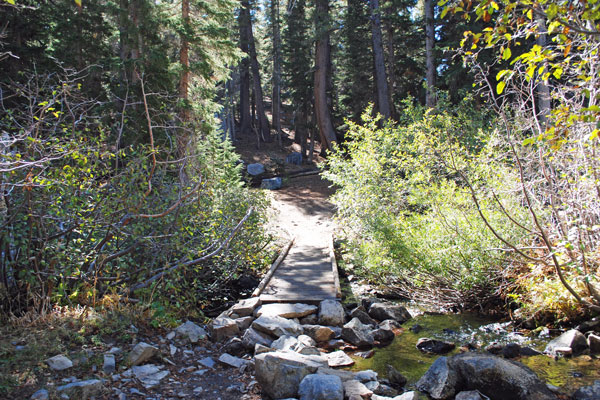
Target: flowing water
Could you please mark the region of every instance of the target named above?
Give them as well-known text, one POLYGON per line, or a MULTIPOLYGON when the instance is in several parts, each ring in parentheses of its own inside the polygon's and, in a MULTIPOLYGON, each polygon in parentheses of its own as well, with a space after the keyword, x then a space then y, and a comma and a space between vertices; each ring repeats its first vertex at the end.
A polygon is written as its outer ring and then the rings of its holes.
MULTIPOLYGON (((516 343, 542 351, 550 338, 544 337, 523 335, 518 332, 511 332, 510 323, 498 323, 473 314, 424 314, 415 317, 403 325, 403 330, 389 346, 375 349, 375 355, 367 359, 357 356, 353 356, 355 363, 351 370, 373 369, 382 377, 386 377, 386 364, 390 364, 407 377, 410 385, 414 384, 428 369, 438 356, 423 353, 414 347, 419 338, 426 337, 453 342, 458 346, 450 355, 460 352, 459 346, 470 344, 483 348, 494 342, 501 344, 516 343), (423 329, 416 334, 409 328, 419 324, 423 329)), ((600 358, 586 356, 554 359, 544 355, 523 357, 517 360, 526 365, 537 373, 539 377, 548 383, 561 388, 565 393, 570 393, 582 386, 591 385, 595 380, 600 379, 600 358)))

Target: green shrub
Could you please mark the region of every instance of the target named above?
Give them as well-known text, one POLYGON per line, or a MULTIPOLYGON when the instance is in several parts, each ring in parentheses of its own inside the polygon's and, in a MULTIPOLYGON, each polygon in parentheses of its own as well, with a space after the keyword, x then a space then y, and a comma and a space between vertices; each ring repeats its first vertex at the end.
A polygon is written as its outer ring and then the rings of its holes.
POLYGON ((431 299, 450 305, 468 307, 485 302, 494 292, 505 267, 503 244, 486 226, 472 198, 471 186, 477 195, 482 213, 498 233, 509 241, 520 241, 522 233, 518 227, 506 223, 507 217, 503 210, 510 210, 510 216, 526 226, 527 213, 519 202, 516 176, 500 163, 492 163, 490 156, 497 153, 492 141, 486 139, 491 129, 485 123, 485 117, 472 111, 465 105, 435 114, 428 114, 408 103, 400 126, 386 124, 380 129, 380 121, 369 117, 370 109, 363 115, 364 125, 360 126, 350 121, 347 146, 337 148, 328 161, 329 170, 324 175, 339 188, 333 198, 356 265, 374 282, 384 282, 406 295, 424 300, 431 299), (494 199, 501 198, 502 206, 494 199))

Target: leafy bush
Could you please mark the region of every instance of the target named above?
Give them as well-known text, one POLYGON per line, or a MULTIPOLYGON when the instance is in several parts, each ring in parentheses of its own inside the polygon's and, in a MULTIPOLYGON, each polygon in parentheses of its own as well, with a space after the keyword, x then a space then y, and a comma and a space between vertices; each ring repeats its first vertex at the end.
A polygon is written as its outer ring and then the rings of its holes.
POLYGON ((348 237, 351 251, 362 271, 375 282, 382 282, 408 296, 442 303, 451 306, 469 307, 480 305, 493 298, 503 273, 505 246, 489 229, 479 213, 478 208, 500 235, 511 241, 521 241, 521 229, 507 223, 504 210, 510 210, 511 217, 525 226, 527 214, 518 197, 517 179, 512 171, 499 163, 490 168, 495 142, 487 139, 490 129, 481 113, 473 112, 468 103, 436 114, 429 114, 407 102, 401 125, 386 124, 380 129, 380 120, 370 118, 370 109, 363 114, 364 125, 360 126, 348 120, 350 141, 331 155, 325 175, 339 188, 333 199, 338 208, 338 216, 348 237), (479 195, 479 205, 473 203, 471 188, 479 195))
POLYGON ((220 292, 225 284, 243 272, 252 272, 263 267, 265 242, 270 240, 262 234, 263 211, 267 203, 260 195, 247 189, 241 178, 241 167, 230 143, 223 140, 218 132, 205 125, 202 130, 196 129, 197 145, 184 164, 172 158, 177 154, 173 149, 155 147, 150 143, 117 148, 113 143, 117 142, 101 116, 107 105, 88 98, 80 92, 77 79, 54 74, 46 77, 34 75, 21 86, 7 85, 2 88, 13 100, 0 122, 3 136, 0 151, 0 170, 2 187, 0 249, 0 297, 3 313, 19 313, 33 306, 39 309, 49 309, 52 304, 94 304, 107 294, 125 297, 134 296, 155 304, 158 311, 163 310, 161 303, 190 312, 200 309, 213 298, 227 295, 220 292))

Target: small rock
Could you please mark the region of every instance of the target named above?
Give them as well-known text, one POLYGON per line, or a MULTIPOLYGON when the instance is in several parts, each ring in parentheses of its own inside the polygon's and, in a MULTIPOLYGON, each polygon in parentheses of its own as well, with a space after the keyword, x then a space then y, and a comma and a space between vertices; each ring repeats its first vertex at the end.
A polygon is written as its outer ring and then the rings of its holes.
POLYGON ((583 333, 600 328, 600 316, 598 316, 593 318, 588 321, 583 322, 583 323, 576 327, 577 330, 583 333))
POLYGON ((284 335, 279 338, 272 343, 270 347, 277 350, 290 350, 295 351, 296 347, 297 347, 299 342, 298 339, 292 336, 284 335))
POLYGON ((319 374, 310 374, 303 378, 299 386, 298 394, 300 400, 343 400, 344 396, 344 389, 342 381, 338 376, 319 374))
POLYGON ((254 355, 256 356, 256 355, 272 351, 276 349, 274 349, 270 347, 268 347, 258 343, 256 343, 254 351, 254 355))
POLYGON ((272 190, 276 190, 281 188, 282 186, 282 178, 280 177, 276 177, 268 179, 263 179, 261 183, 261 188, 263 189, 272 190))
POLYGON ((45 389, 40 389, 33 394, 30 399, 33 400, 48 400, 49 398, 49 394, 47 390, 45 389))
POLYGON ((356 346, 361 347, 372 347, 374 342, 374 338, 368 325, 364 325, 358 318, 353 318, 351 321, 344 325, 342 332, 342 338, 348 342, 356 346))
POLYGON ((303 325, 304 333, 309 336, 313 339, 318 343, 326 342, 332 339, 335 335, 334 330, 330 327, 318 325, 303 325))
POLYGON ((254 318, 253 316, 245 316, 247 317, 242 317, 234 319, 234 320, 238 326, 239 332, 244 331, 250 327, 252 322, 253 322, 254 318))
POLYGON ((320 325, 331 326, 340 326, 344 325, 345 317, 345 313, 341 303, 335 300, 322 300, 319 305, 319 312, 318 316, 320 325))
POLYGON ((330 368, 336 367, 349 366, 354 364, 354 362, 345 352, 341 351, 336 351, 326 355, 327 361, 328 359, 328 364, 330 368))
POLYGON ((158 354, 159 349, 144 342, 140 342, 134 346, 134 347, 127 357, 127 363, 132 366, 136 366, 141 364, 158 354))
POLYGON ((382 321, 379 325, 379 328, 393 331, 394 330, 399 329, 401 328, 401 324, 393 320, 390 319, 382 321))
POLYGON ((344 394, 345 398, 354 399, 352 398, 360 399, 358 398, 366 399, 370 399, 373 394, 373 392, 368 389, 364 384, 357 380, 350 380, 343 383, 344 390, 344 394))
POLYGON ((182 337, 187 338, 192 344, 196 343, 200 340, 204 340, 207 336, 207 332, 202 328, 190 321, 186 321, 186 322, 175 329, 176 335, 182 337))
POLYGON ((586 339, 584 335, 580 332, 574 329, 572 329, 560 335, 558 338, 553 339, 545 348, 544 353, 555 355, 559 352, 558 349, 561 348, 571 348, 573 355, 577 355, 581 354, 588 349, 588 344, 586 339))
POLYGON ((70 359, 63 355, 57 355, 55 356, 50 358, 46 360, 46 362, 52 370, 61 371, 72 367, 73 363, 70 359))
POLYGON ((515 358, 520 356, 521 354, 521 347, 519 344, 515 343, 509 343, 502 349, 502 353, 503 357, 511 359, 511 358, 515 358))
POLYGON ((453 343, 427 338, 420 338, 417 342, 416 347, 421 351, 426 353, 435 354, 443 354, 447 353, 451 351, 455 348, 455 344, 453 343))
POLYGON ((484 399, 480 394, 478 391, 464 391, 460 392, 456 395, 455 400, 484 400, 484 399))
POLYGON ((242 358, 235 357, 227 353, 223 353, 219 358, 218 361, 224 364, 238 369, 247 364, 248 364, 248 360, 240 359, 242 358))
POLYGON ((419 324, 414 324, 414 325, 410 327, 410 331, 414 333, 418 333, 420 332, 425 328, 419 324))
POLYGON ((170 344, 169 347, 171 357, 173 357, 176 353, 178 349, 178 348, 172 344, 170 344))
POLYGON ((298 303, 294 304, 282 303, 275 303, 263 305, 255 311, 256 318, 264 315, 267 316, 277 316, 285 318, 301 318, 316 313, 318 309, 317 306, 298 303))
POLYGON ((364 371, 360 371, 355 374, 355 379, 361 382, 377 381, 378 375, 375 371, 369 370, 362 370, 364 371))
POLYGON ((262 302, 261 303, 260 297, 252 297, 250 298, 241 300, 233 306, 229 310, 232 314, 236 314, 240 317, 252 316, 257 308, 261 306, 262 302))
POLYGON ((386 368, 387 377, 392 386, 393 386, 397 388, 401 388, 405 386, 407 382, 407 378, 394 367, 392 365, 388 364, 387 363, 386 368))
POLYGON ((380 328, 373 331, 372 334, 375 340, 380 342, 383 343, 388 343, 392 341, 395 337, 394 331, 386 329, 380 328))
POLYGON ((218 317, 212 321, 211 326, 210 324, 211 339, 216 342, 222 341, 225 339, 235 336, 239 333, 239 329, 238 325, 235 320, 227 317, 218 317))
POLYGON ((242 338, 242 341, 247 350, 251 350, 255 348, 256 344, 260 344, 266 347, 270 347, 274 339, 270 335, 260 332, 256 330, 251 327, 246 330, 242 338))
POLYGON ((542 353, 536 350, 529 347, 521 347, 520 350, 520 355, 523 356, 534 356, 541 355, 542 353))
POLYGON ((213 358, 209 357, 206 357, 198 361, 198 363, 205 367, 210 369, 214 369, 216 363, 215 362, 213 358))
POLYGON ((412 317, 405 307, 398 305, 383 303, 374 303, 369 307, 368 312, 369 316, 377 320, 382 321, 390 319, 398 322, 403 323, 407 321, 412 318, 412 317))
POLYGON ((308 355, 312 355, 319 356, 322 354, 321 353, 316 347, 308 346, 304 346, 306 347, 302 347, 296 350, 299 354, 308 355))
POLYGON ((374 350, 370 350, 366 351, 358 352, 354 353, 355 356, 360 357, 366 359, 370 358, 374 356, 374 350))
POLYGON ((131 378, 134 377, 139 380, 146 389, 150 389, 159 385, 161 380, 170 374, 168 370, 163 370, 164 366, 160 365, 148 364, 146 365, 138 366, 134 366, 130 369, 122 373, 122 375, 127 378, 131 378))
POLYGON ((576 391, 573 395, 573 400, 596 400, 600 399, 600 380, 596 380, 593 385, 589 386, 582 387, 576 391))
POLYGON ((380 396, 391 397, 398 395, 398 390, 394 389, 389 386, 379 382, 380 381, 370 381, 365 383, 364 382, 365 387, 371 391, 376 395, 380 396))
POLYGON ((309 315, 304 317, 300 319, 300 323, 303 325, 314 325, 318 323, 318 315, 316 314, 311 314, 309 315))
POLYGON ((252 163, 254 164, 249 164, 247 167, 247 172, 249 175, 256 176, 263 174, 265 171, 265 169, 263 165, 259 163, 252 163))
POLYGON ((588 344, 590 351, 591 354, 596 354, 600 353, 600 336, 598 336, 594 334, 589 334, 587 340, 588 338, 588 344))
POLYGON ((111 374, 116 371, 116 366, 115 355, 113 354, 104 354, 103 370, 105 374, 111 374))
POLYGON ((402 394, 393 398, 393 400, 418 400, 422 399, 422 397, 418 392, 414 391, 410 391, 402 394))
POLYGON ((357 318, 364 324, 368 325, 377 326, 377 322, 371 318, 361 305, 351 311, 350 316, 352 318, 357 318))
POLYGON ((57 392, 61 395, 66 395, 70 397, 74 397, 81 400, 84 400, 92 398, 101 394, 104 388, 101 381, 97 379, 81 381, 57 387, 57 392))
POLYGON ((118 347, 113 347, 106 353, 117 355, 122 353, 122 348, 118 347))
POLYGON ((221 349, 221 351, 234 355, 239 356, 243 355, 246 351, 246 349, 241 339, 237 337, 232 337, 221 349))

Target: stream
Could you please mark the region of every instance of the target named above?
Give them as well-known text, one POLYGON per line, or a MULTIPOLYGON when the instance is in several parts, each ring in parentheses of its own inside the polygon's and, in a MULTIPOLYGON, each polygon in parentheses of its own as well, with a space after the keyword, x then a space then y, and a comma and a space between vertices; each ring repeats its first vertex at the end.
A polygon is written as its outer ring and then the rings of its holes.
MULTIPOLYGON (((391 344, 385 347, 377 348, 373 357, 365 359, 357 355, 352 356, 355 362, 351 369, 358 370, 372 369, 382 377, 386 377, 386 365, 391 364, 407 378, 409 386, 414 384, 440 355, 424 354, 414 346, 419 338, 427 337, 456 343, 456 349, 447 355, 457 354, 461 351, 460 346, 472 344, 479 348, 484 348, 488 345, 495 342, 500 344, 517 343, 524 347, 529 347, 542 352, 547 344, 552 338, 547 333, 525 335, 512 329, 511 323, 499 323, 474 314, 429 314, 425 313, 415 317, 402 326, 403 332, 397 335, 391 344), (410 329, 419 324, 421 329, 417 334, 410 329)), ((572 393, 580 387, 593 384, 594 380, 600 379, 600 359, 585 355, 577 357, 555 359, 545 355, 538 355, 514 359, 529 367, 543 380, 567 393, 572 393)))

